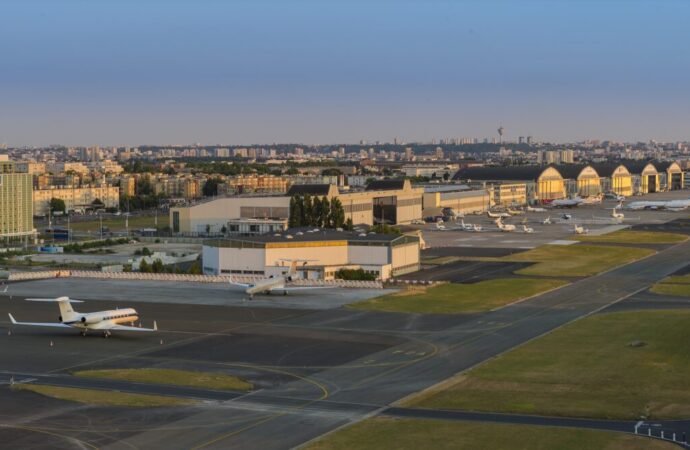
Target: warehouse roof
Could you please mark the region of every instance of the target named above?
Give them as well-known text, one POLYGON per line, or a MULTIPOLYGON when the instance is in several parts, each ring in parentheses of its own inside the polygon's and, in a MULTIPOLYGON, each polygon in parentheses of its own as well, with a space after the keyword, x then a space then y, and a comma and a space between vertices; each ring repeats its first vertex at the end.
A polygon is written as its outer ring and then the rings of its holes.
POLYGON ((346 241, 351 244, 370 245, 397 245, 409 242, 418 242, 419 238, 415 236, 391 234, 340 231, 316 228, 306 231, 301 231, 298 229, 292 229, 287 232, 282 233, 235 237, 224 239, 214 239, 204 241, 203 245, 214 247, 262 247, 270 243, 290 243, 294 242, 301 243, 317 242, 340 241, 346 241))
POLYGON ((313 195, 324 196, 329 194, 331 184, 295 184, 290 187, 287 194, 288 196, 303 195, 313 195))
POLYGON ((647 165, 652 164, 656 169, 656 165, 650 160, 644 161, 623 161, 621 162, 628 170, 631 174, 635 174, 637 175, 641 174, 644 169, 647 165))
POLYGON ((592 166, 596 171, 600 177, 611 177, 617 168, 623 165, 626 169, 631 170, 625 164, 617 163, 599 163, 595 164, 592 164, 592 166))
POLYGON ((385 179, 383 180, 375 180, 369 183, 366 188, 367 191, 376 190, 400 190, 404 189, 406 179, 385 179))
POLYGON ((453 177, 454 180, 509 180, 534 181, 546 170, 548 166, 530 165, 522 166, 495 166, 473 167, 460 169, 453 177))

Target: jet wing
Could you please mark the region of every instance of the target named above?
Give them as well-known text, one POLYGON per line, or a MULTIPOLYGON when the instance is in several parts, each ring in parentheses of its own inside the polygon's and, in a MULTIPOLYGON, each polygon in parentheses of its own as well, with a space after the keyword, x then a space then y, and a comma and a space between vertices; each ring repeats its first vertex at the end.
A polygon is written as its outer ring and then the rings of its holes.
POLYGON ((69 328, 73 328, 68 325, 61 323, 47 323, 25 322, 20 322, 16 321, 12 315, 8 314, 10 320, 13 325, 29 326, 46 327, 69 328))
POLYGON ((239 286, 245 288, 253 287, 253 285, 252 284, 242 283, 236 282, 231 279, 228 281, 230 285, 239 286))
POLYGON ((290 287, 277 287, 269 289, 271 291, 288 291, 288 292, 292 291, 307 290, 328 289, 332 289, 335 287, 333 286, 294 286, 290 287))
POLYGON ((91 328, 93 329, 113 331, 128 331, 149 332, 158 331, 157 324, 154 320, 154 324, 153 328, 143 328, 131 326, 117 325, 107 326, 107 325, 91 328))

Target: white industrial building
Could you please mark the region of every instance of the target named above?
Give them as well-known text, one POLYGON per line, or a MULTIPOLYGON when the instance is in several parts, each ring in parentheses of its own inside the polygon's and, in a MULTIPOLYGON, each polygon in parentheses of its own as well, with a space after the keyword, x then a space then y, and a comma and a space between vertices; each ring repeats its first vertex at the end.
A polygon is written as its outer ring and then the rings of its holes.
POLYGON ((419 270, 420 260, 420 241, 418 236, 333 231, 317 229, 301 232, 249 236, 205 241, 203 248, 203 273, 211 275, 236 274, 270 276, 287 273, 290 260, 305 260, 307 265, 299 265, 298 278, 331 280, 339 269, 362 269, 377 276, 380 280, 386 280, 394 276, 419 270))

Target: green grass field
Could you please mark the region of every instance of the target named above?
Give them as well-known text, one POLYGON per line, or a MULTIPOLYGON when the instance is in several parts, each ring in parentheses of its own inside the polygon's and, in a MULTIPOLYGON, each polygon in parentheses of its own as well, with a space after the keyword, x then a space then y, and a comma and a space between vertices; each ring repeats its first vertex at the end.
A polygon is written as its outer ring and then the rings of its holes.
POLYGON ((572 239, 585 242, 592 242, 632 244, 672 244, 684 241, 689 237, 682 234, 669 233, 665 232, 652 232, 628 230, 621 230, 602 235, 579 235, 572 239))
POLYGON ((548 427, 416 419, 399 419, 378 417, 355 424, 327 436, 309 445, 307 450, 376 450, 385 449, 408 450, 428 449, 453 450, 478 450, 482 449, 505 450, 669 450, 677 449, 673 444, 627 434, 603 431, 548 427))
POLYGON ((14 384, 13 389, 29 391, 46 396, 63 400, 102 406, 150 407, 167 407, 192 405, 198 403, 194 400, 144 394, 137 394, 109 391, 63 387, 29 384, 14 384))
POLYGON ((138 369, 112 369, 75 371, 73 375, 82 377, 116 379, 137 382, 166 384, 222 390, 232 390, 247 391, 252 389, 253 385, 237 377, 220 373, 177 370, 173 369, 140 368, 138 369))
POLYGON ((502 258, 503 261, 512 261, 517 262, 530 261, 538 263, 515 272, 522 275, 547 276, 590 276, 639 259, 655 253, 655 250, 639 248, 575 244, 567 246, 557 245, 545 245, 525 252, 512 255, 502 258))
POLYGON ((690 297, 690 275, 684 275, 682 276, 671 276, 652 286, 650 291, 659 294, 668 295, 690 297))
POLYGON ((661 419, 686 419, 690 417, 690 354, 686 345, 690 340, 690 310, 611 313, 596 315, 576 322, 499 357, 408 401, 406 405, 427 408, 474 410, 564 416, 636 420, 640 418, 661 419), (635 341, 644 342, 644 346, 630 346, 635 341))
MULTIPOLYGON (((156 228, 154 216, 130 216, 128 222, 128 227, 130 231, 145 228, 156 228)), ((83 232, 90 231, 96 234, 99 230, 100 222, 96 217, 96 219, 82 222, 70 222, 70 230, 83 232)), ((103 226, 108 227, 110 231, 125 231, 125 217, 121 216, 104 216, 103 221, 103 226)), ((169 216, 164 213, 158 214, 158 228, 163 228, 169 225, 169 216)), ((59 226, 66 226, 64 219, 59 226)))
POLYGON ((432 313, 445 314, 478 312, 490 310, 527 297, 567 284, 567 282, 559 280, 518 278, 509 278, 484 281, 472 284, 459 284, 449 283, 427 288, 414 288, 383 296, 351 305, 351 308, 383 311, 430 314, 432 313))

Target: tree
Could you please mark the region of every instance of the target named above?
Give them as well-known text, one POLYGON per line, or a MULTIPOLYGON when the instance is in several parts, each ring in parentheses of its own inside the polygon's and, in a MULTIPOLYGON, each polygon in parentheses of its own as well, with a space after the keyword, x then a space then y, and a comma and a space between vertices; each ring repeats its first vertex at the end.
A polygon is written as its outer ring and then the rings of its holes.
POLYGON ((313 203, 312 213, 313 219, 313 225, 319 227, 323 226, 322 218, 323 214, 323 202, 318 196, 314 198, 313 203))
POLYGON ((354 227, 353 222, 351 217, 348 217, 345 223, 345 224, 344 228, 348 231, 353 231, 354 227))
POLYGON ((139 265, 139 272, 146 273, 150 273, 151 271, 151 267, 147 262, 145 259, 142 259, 139 265))
POLYGON ((330 203, 327 197, 324 197, 322 201, 322 208, 320 217, 319 221, 324 228, 331 228, 330 213, 330 203))
POLYGON ((448 181, 450 177, 450 173, 449 172, 445 172, 443 176, 443 180, 446 181, 448 181))
POLYGON ((339 169, 335 168, 326 168, 328 169, 324 169, 321 173, 322 176, 338 176, 342 174, 342 173, 339 169))
POLYGON ((161 259, 157 258, 153 262, 151 266, 151 272, 154 273, 161 273, 165 271, 163 263, 161 259))
POLYGON ((288 227, 290 228, 299 227, 299 213, 297 210, 297 204, 296 197, 291 197, 289 205, 289 212, 288 227))
POLYGON ((57 198, 51 198, 49 205, 50 211, 53 213, 58 212, 65 213, 66 211, 66 206, 64 200, 57 198))
POLYGON ((203 196, 210 197, 218 195, 218 187, 221 182, 220 178, 209 178, 205 183, 202 189, 203 196))
POLYGON ((314 215, 314 207, 312 198, 309 194, 305 194, 303 201, 303 212, 304 218, 302 221, 302 226, 314 226, 316 222, 314 215))
POLYGON ((342 228, 345 222, 345 216, 344 209, 341 202, 338 198, 334 198, 330 205, 329 218, 330 226, 333 228, 342 228))
POLYGON ((292 198, 291 203, 295 203, 291 205, 290 217, 291 217, 289 226, 293 228, 303 226, 304 214, 303 208, 304 204, 301 196, 296 196, 292 198))
POLYGON ((92 202, 92 206, 96 209, 99 209, 104 207, 105 206, 103 202, 98 198, 97 198, 92 202))

